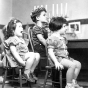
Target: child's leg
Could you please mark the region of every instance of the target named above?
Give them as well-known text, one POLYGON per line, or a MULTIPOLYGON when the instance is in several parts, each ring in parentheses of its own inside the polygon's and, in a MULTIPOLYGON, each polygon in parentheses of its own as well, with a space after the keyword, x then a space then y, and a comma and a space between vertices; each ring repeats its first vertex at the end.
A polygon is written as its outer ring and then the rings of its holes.
POLYGON ((35 60, 31 68, 31 73, 33 73, 35 69, 39 62, 40 58, 40 54, 39 53, 35 53, 35 60))
POLYGON ((31 68, 34 62, 35 58, 35 54, 32 52, 30 52, 29 55, 28 60, 27 58, 25 69, 24 73, 26 74, 30 74, 31 68))
POLYGON ((74 76, 75 66, 75 64, 71 61, 67 59, 62 59, 60 63, 65 67, 68 68, 66 75, 66 80, 68 85, 71 85, 72 84, 72 80, 74 76))
POLYGON ((74 77, 72 81, 74 86, 74 87, 79 88, 84 88, 78 85, 76 80, 79 74, 81 67, 81 63, 79 61, 75 60, 72 61, 74 62, 76 66, 74 74, 74 77))
POLYGON ((81 63, 79 61, 75 60, 72 61, 74 62, 76 67, 75 69, 74 76, 75 81, 76 80, 79 74, 81 67, 81 63))
POLYGON ((32 66, 35 60, 35 53, 31 52, 30 51, 29 55, 27 54, 29 57, 25 60, 27 60, 26 63, 24 74, 27 79, 32 82, 34 82, 35 81, 30 73, 31 73, 32 66))

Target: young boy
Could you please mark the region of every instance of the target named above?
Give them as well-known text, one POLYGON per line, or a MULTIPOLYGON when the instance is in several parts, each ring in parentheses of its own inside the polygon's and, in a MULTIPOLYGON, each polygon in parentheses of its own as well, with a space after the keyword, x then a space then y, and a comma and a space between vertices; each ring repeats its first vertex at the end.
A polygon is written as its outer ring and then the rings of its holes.
POLYGON ((65 88, 83 88, 78 85, 76 80, 79 74, 81 67, 81 63, 79 61, 72 59, 74 58, 69 57, 69 54, 67 50, 67 45, 66 47, 67 42, 66 38, 61 35, 64 35, 67 29, 66 24, 67 21, 62 17, 53 17, 50 22, 49 25, 49 27, 52 32, 51 36, 49 36, 49 38, 47 40, 48 53, 50 57, 53 64, 54 66, 55 64, 56 69, 60 70, 59 69, 61 68, 62 70, 64 67, 68 68, 66 75, 66 83, 67 81, 66 86, 65 88))
POLYGON ((32 34, 33 40, 34 50, 39 53, 40 53, 40 56, 47 56, 45 54, 46 52, 45 51, 46 39, 48 36, 47 32, 45 28, 45 24, 48 22, 47 19, 47 12, 45 8, 44 7, 41 7, 37 8, 32 12, 31 17, 32 20, 35 24, 34 28, 33 26, 32 34))

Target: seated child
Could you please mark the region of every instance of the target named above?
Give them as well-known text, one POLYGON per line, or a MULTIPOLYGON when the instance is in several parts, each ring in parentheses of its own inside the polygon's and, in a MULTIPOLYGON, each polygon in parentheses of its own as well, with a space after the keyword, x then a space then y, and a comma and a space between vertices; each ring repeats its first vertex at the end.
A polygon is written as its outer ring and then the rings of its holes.
POLYGON ((46 57, 46 52, 45 48, 46 44, 46 40, 48 36, 47 29, 46 31, 45 23, 48 23, 47 16, 47 12, 45 8, 43 7, 40 7, 36 8, 36 9, 32 11, 31 17, 32 21, 36 24, 35 25, 32 30, 32 38, 33 36, 32 40, 33 40, 34 51, 39 53, 41 55, 39 56, 46 57))
POLYGON ((5 34, 5 40, 4 45, 6 48, 10 56, 10 57, 15 65, 17 66, 21 66, 20 65, 24 67, 24 75, 27 79, 28 81, 33 82, 36 80, 37 80, 37 79, 33 73, 36 67, 37 66, 40 59, 40 57, 39 53, 29 52, 28 48, 23 38, 22 39, 23 31, 22 22, 16 19, 12 19, 12 21, 11 19, 7 26, 7 28, 5 34))
MULTIPOLYGON (((4 36, 3 31, 5 27, 3 27, 1 31, 0 29, 0 72, 1 70, 0 75, 0 83, 3 83, 3 75, 4 71, 3 66, 3 58, 4 54, 3 49, 3 44, 4 36)), ((5 81, 5 83, 8 83, 8 81, 5 81)))
POLYGON ((76 81, 80 71, 81 67, 81 63, 78 61, 70 57, 69 56, 69 52, 68 54, 66 43, 67 45, 67 41, 66 38, 62 35, 65 35, 65 33, 67 29, 66 22, 67 22, 66 19, 65 19, 62 17, 54 17, 50 20, 49 27, 52 32, 52 34, 48 37, 47 41, 48 53, 50 57, 53 64, 54 66, 55 64, 56 69, 63 69, 64 67, 68 68, 66 75, 66 87, 64 88, 83 88, 81 87, 77 84, 77 81, 76 81))

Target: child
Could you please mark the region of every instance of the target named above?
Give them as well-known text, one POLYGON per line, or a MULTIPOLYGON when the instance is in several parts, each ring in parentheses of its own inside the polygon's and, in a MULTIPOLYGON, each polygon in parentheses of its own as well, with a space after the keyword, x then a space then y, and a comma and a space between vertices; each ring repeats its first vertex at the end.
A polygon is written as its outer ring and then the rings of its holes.
POLYGON ((66 47, 67 42, 66 38, 62 36, 64 33, 65 35, 65 33, 67 29, 66 24, 66 20, 62 17, 53 17, 50 22, 49 25, 49 27, 52 32, 51 36, 47 39, 47 41, 48 53, 50 57, 53 64, 54 66, 55 64, 56 70, 57 68, 59 71, 60 67, 62 70, 64 67, 68 68, 66 75, 66 81, 67 83, 65 88, 82 88, 77 84, 76 80, 79 74, 81 67, 81 63, 79 61, 72 59, 74 58, 69 57, 69 55, 67 49, 67 45, 66 47))
POLYGON ((6 41, 5 39, 4 45, 7 49, 9 53, 9 55, 12 57, 10 57, 16 66, 19 66, 20 65, 24 67, 24 75, 27 79, 28 81, 33 82, 38 79, 34 76, 34 75, 33 73, 35 69, 35 68, 38 64, 40 57, 41 56, 37 53, 29 52, 28 48, 23 38, 22 37, 23 33, 23 29, 21 21, 20 21, 16 19, 12 19, 12 21, 11 19, 7 26, 6 33, 5 31, 5 35, 6 41))
POLYGON ((47 12, 45 8, 44 7, 40 7, 38 8, 37 8, 32 12, 31 17, 32 21, 35 22, 35 26, 33 27, 32 34, 33 40, 34 50, 39 53, 40 53, 40 56, 47 56, 45 54, 46 52, 45 51, 46 39, 48 36, 47 30, 45 28, 45 23, 46 25, 48 21, 47 20, 47 12))
MULTIPOLYGON (((2 29, 1 31, 0 29, 0 70, 1 68, 0 73, 0 83, 3 83, 3 76, 4 70, 2 70, 3 66, 3 59, 4 55, 3 48, 4 50, 3 46, 4 38, 4 33, 3 32, 6 26, 5 25, 2 29)), ((5 81, 5 83, 8 83, 10 81, 5 81)))

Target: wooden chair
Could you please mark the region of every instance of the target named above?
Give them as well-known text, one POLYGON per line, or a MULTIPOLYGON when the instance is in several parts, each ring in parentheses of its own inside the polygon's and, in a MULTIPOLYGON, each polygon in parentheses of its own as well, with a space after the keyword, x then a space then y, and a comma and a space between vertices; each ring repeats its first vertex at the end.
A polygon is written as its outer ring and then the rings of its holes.
MULTIPOLYGON (((44 71, 43 65, 42 67, 41 64, 44 65, 44 64, 40 62, 47 62, 47 57, 45 56, 41 56, 40 54, 40 59, 39 63, 37 67, 37 71, 38 70, 37 74, 38 76, 39 72, 44 71)), ((32 28, 29 27, 28 29, 29 37, 30 44, 33 52, 35 52, 34 48, 33 39, 32 28)))
MULTIPOLYGON (((47 56, 48 59, 47 60, 46 72, 44 82, 44 88, 46 87, 46 83, 48 86, 47 82, 48 82, 52 83, 52 87, 55 88, 55 86, 57 86, 61 88, 63 87, 62 83, 67 81, 65 79, 65 78, 66 77, 62 78, 62 70, 60 69, 59 71, 55 69, 55 66, 53 66, 51 61, 49 57, 47 48, 46 46, 46 50, 47 54, 46 52, 47 56), (47 78, 52 78, 50 80, 47 78)), ((66 72, 66 71, 65 70, 65 72, 66 72)), ((65 84, 66 84, 66 83, 65 82, 65 84)))
MULTIPOLYGON (((55 84, 60 84, 60 88, 62 88, 62 70, 60 70, 57 72, 57 71, 55 71, 55 69, 54 66, 50 66, 49 57, 48 57, 47 47, 46 47, 46 51, 47 53, 46 53, 47 55, 46 55, 47 56, 47 66, 44 67, 46 68, 46 75, 45 75, 45 79, 44 79, 44 88, 45 88, 47 82, 51 82, 53 87, 54 88, 55 84), (49 76, 52 75, 52 72, 54 76, 58 76, 56 74, 59 74, 59 77, 57 77, 58 79, 55 80, 54 77, 52 79, 53 81, 48 81, 47 79, 48 79, 49 76), (59 81, 58 83, 57 81, 59 81), (55 72, 54 72, 55 71, 55 72), (56 73, 55 72, 56 72, 56 73)), ((33 48, 34 46, 33 46, 33 40, 32 40, 32 29, 29 28, 28 30, 29 36, 30 37, 30 44, 31 44, 32 50, 34 52, 34 48, 33 48)), ((41 69, 41 67, 39 67, 41 69)))
MULTIPOLYGON (((51 80, 48 80, 48 77, 50 77, 50 76, 52 77, 51 75, 52 75, 52 69, 54 69, 54 67, 51 67, 51 66, 46 66, 46 75, 45 75, 45 79, 44 79, 44 88, 46 87, 46 84, 47 82, 51 82, 52 83, 52 86, 54 88, 55 85, 54 84, 60 84, 60 88, 62 88, 62 71, 61 70, 59 71, 59 77, 58 78, 60 82, 58 82, 51 79, 51 80), (49 70, 51 70, 51 72, 49 70), (49 72, 50 72, 50 73, 49 72), (51 80, 52 80, 52 81, 51 80)), ((54 76, 56 76, 56 72, 54 76)), ((56 78, 56 77, 55 78, 56 78)))
MULTIPOLYGON (((30 30, 33 30, 29 27, 26 33, 25 31, 23 34, 23 37, 26 42, 29 49, 29 51, 35 52, 34 49, 33 43, 32 40, 32 31, 30 30)), ((37 73, 34 75, 38 76, 38 70, 39 72, 38 67, 36 67, 35 71, 36 69, 35 73, 37 73)), ((37 82, 36 80, 35 83, 37 82)))
POLYGON ((4 78, 2 85, 2 88, 4 88, 5 82, 7 79, 10 83, 11 81, 13 85, 13 82, 17 82, 17 80, 20 84, 20 88, 22 88, 23 81, 24 79, 25 83, 29 84, 27 85, 30 86, 30 88, 31 88, 31 86, 30 82, 26 80, 24 76, 23 77, 23 72, 22 71, 23 67, 21 66, 17 66, 13 63, 12 58, 10 58, 8 54, 8 50, 6 48, 4 51, 5 55, 4 53, 3 64, 4 67, 3 68, 5 69, 4 78), (18 71, 18 77, 17 74, 14 73, 16 73, 16 68, 18 71), (11 74, 9 73, 8 75, 8 73, 11 69, 11 74))
MULTIPOLYGON (((60 88, 62 88, 62 70, 59 70, 58 72, 57 71, 56 72, 54 66, 50 66, 49 58, 48 57, 47 47, 46 47, 46 53, 47 55, 46 55, 47 57, 46 58, 47 58, 47 66, 44 67, 46 68, 46 75, 45 75, 45 79, 44 79, 44 88, 45 88, 47 82, 51 82, 53 87, 54 88, 55 84, 60 84, 60 88), (47 79, 48 79, 49 76, 52 75, 52 73, 55 71, 56 73, 53 74, 54 76, 58 76, 56 74, 59 73, 59 77, 57 77, 58 79, 55 80, 53 77, 52 80, 54 80, 54 81, 48 81, 47 79), (58 83, 57 81, 59 81, 58 83), (59 80, 58 80, 59 79, 59 80)), ((32 29, 30 29, 30 27, 28 28, 28 33, 29 33, 30 42, 32 50, 34 52, 33 40, 32 40, 32 29)), ((39 67, 41 71, 41 68, 39 64, 39 67)), ((39 71, 39 70, 38 71, 39 71)))

